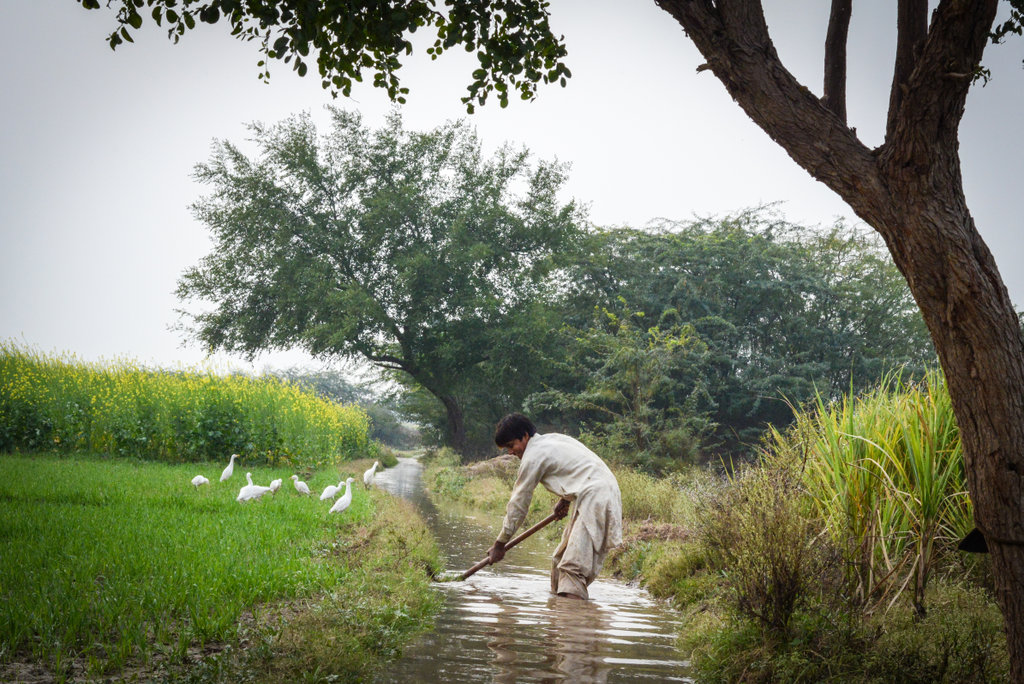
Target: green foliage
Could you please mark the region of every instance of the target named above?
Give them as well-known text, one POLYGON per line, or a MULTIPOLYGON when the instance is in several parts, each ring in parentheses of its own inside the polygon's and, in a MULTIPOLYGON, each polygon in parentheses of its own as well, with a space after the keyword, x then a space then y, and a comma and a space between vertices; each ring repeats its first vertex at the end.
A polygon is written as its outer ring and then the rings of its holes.
POLYGON ((897 672, 901 681, 928 684, 934 682, 990 682, 994 684, 1010 681, 1002 616, 991 599, 979 600, 977 589, 969 589, 958 584, 939 581, 929 593, 929 602, 933 609, 923 619, 912 606, 903 606, 888 613, 883 620, 878 617, 869 620, 867 628, 875 628, 878 638, 862 665, 867 680, 892 681, 897 672))
POLYGON ((623 516, 625 520, 683 523, 690 521, 693 510, 691 504, 693 499, 687 493, 709 474, 692 470, 681 472, 676 472, 666 477, 655 477, 630 467, 614 467, 614 474, 619 484, 622 498, 623 516))
POLYGON ((692 539, 684 546, 647 541, 638 568, 654 591, 667 594, 693 618, 684 647, 691 652, 696 678, 703 682, 840 682, 986 682, 1007 681, 1008 663, 999 611, 987 587, 977 584, 966 560, 954 552, 956 542, 972 523, 963 485, 963 464, 948 397, 940 374, 932 372, 916 384, 893 377, 871 392, 828 405, 822 399, 814 412, 800 412, 790 430, 774 432, 760 465, 744 469, 722 485, 688 489, 684 496, 693 496, 692 539))
POLYGON ((466 484, 466 478, 460 467, 460 458, 458 454, 449 448, 440 448, 442 449, 428 451, 424 459, 428 466, 428 472, 432 483, 428 486, 429 490, 442 496, 454 499, 459 498, 466 484))
MULTIPOLYGON (((671 397, 672 407, 684 407, 689 400, 698 406, 684 412, 696 418, 706 413, 714 431, 699 442, 702 453, 728 455, 749 453, 768 424, 783 426, 792 421, 791 404, 799 405, 821 395, 831 399, 872 386, 886 371, 903 366, 918 369, 934 357, 930 339, 904 281, 875 237, 839 223, 826 231, 789 224, 761 208, 720 219, 703 219, 684 224, 663 222, 644 230, 618 229, 594 233, 583 258, 567 279, 565 319, 575 331, 582 358, 595 355, 594 340, 608 339, 609 325, 592 320, 595 307, 631 320, 636 334, 651 328, 661 334, 685 330, 690 349, 683 364, 667 367, 660 382, 646 385, 671 397)), ((546 382, 561 395, 583 395, 596 385, 592 372, 578 373, 579 364, 570 364, 546 382)), ((558 425, 573 425, 591 417, 572 411, 547 411, 543 418, 558 425)), ((629 345, 651 359, 654 349, 642 343, 629 345)), ((690 430, 691 440, 701 431, 690 430)), ((606 363, 603 355, 593 363, 606 363)))
POLYGON ((315 468, 365 456, 368 447, 368 418, 358 407, 339 405, 300 391, 297 387, 274 379, 254 379, 242 376, 225 377, 201 371, 152 371, 127 363, 92 365, 65 358, 50 358, 4 343, 0 348, 0 451, 57 450, 66 453, 82 450, 172 462, 214 460, 226 460, 233 452, 252 462, 276 463, 315 468))
MULTIPOLYGON (((423 479, 430 494, 444 501, 446 505, 458 505, 486 511, 497 516, 503 515, 514 484, 518 461, 501 465, 485 462, 464 466, 460 464, 460 456, 450 449, 442 448, 430 453, 423 479)), ((547 516, 556 500, 542 495, 533 497, 528 514, 528 520, 537 515, 547 516)), ((548 533, 562 530, 558 522, 548 528, 548 533)))
POLYGON ((763 682, 885 684, 893 681, 909 684, 958 684, 964 682, 1000 684, 1011 681, 1001 615, 993 600, 980 596, 977 589, 940 583, 929 589, 929 601, 942 608, 921 619, 911 605, 899 604, 886 612, 864 618, 848 611, 817 607, 795 613, 790 636, 785 641, 752 621, 727 617, 712 608, 690 620, 682 645, 691 654, 694 678, 703 683, 763 682))
POLYGON ((378 442, 371 442, 371 447, 369 450, 369 458, 380 462, 382 468, 391 468, 398 464, 398 456, 395 451, 385 444, 378 442))
POLYGON ((458 466, 439 466, 433 474, 433 481, 430 489, 443 497, 454 499, 460 498, 467 481, 465 476, 460 470, 458 466))
POLYGON ((923 614, 926 585, 937 567, 956 557, 956 544, 973 526, 973 512, 966 488, 962 450, 948 392, 942 374, 932 370, 920 383, 905 382, 898 376, 872 392, 830 404, 819 401, 816 411, 798 413, 795 426, 785 434, 773 430, 771 446, 776 461, 790 460, 804 464, 804 483, 835 541, 843 545, 856 578, 856 595, 863 601, 889 601, 905 587, 911 588, 915 607, 923 614))
POLYGON ((794 472, 762 468, 750 468, 735 476, 730 486, 721 488, 698 513, 698 537, 712 566, 721 572, 735 599, 736 611, 783 639, 788 638, 791 618, 801 603, 820 591, 827 593, 826 601, 839 595, 842 587, 839 557, 828 538, 819 534, 820 522, 812 515, 807 501, 800 493, 794 472))
POLYGON ((441 597, 430 589, 430 578, 442 570, 435 541, 411 504, 385 496, 386 504, 379 507, 372 518, 331 544, 329 550, 350 571, 346 581, 331 588, 322 600, 293 615, 278 628, 268 619, 267 624, 276 632, 274 640, 275 649, 248 659, 244 670, 260 672, 260 682, 295 681, 299 674, 324 673, 324 678, 333 681, 358 683, 367 681, 385 669, 388 663, 401 655, 401 647, 411 636, 430 628, 432 615, 438 610, 441 597))
MULTIPOLYGON (((0 456, 0 582, 4 597, 0 604, 0 667, 16 657, 44 664, 60 679, 83 664, 90 679, 115 673, 126 666, 155 661, 175 668, 189 649, 236 641, 245 614, 272 615, 276 606, 293 602, 289 617, 293 623, 302 617, 305 598, 333 605, 333 595, 351 604, 357 595, 361 613, 343 615, 317 639, 333 638, 333 634, 372 633, 375 643, 350 644, 349 662, 357 662, 365 673, 378 667, 381 654, 389 658, 410 627, 390 628, 399 609, 415 620, 431 605, 425 565, 439 565, 436 548, 417 517, 388 498, 358 489, 344 516, 328 516, 323 503, 284 487, 276 496, 242 505, 235 502, 238 484, 216 482, 222 463, 172 465, 76 455, 0 456), (189 481, 196 472, 205 472, 212 483, 195 490, 189 481), (378 590, 361 595, 359 588, 376 582, 378 590)), ((258 483, 289 475, 292 470, 266 469, 256 473, 258 483)), ((332 470, 310 480, 316 486, 335 481, 339 474, 332 470)), ((276 681, 294 680, 298 670, 276 681)))
POLYGON ((534 394, 529 398, 528 409, 538 412, 553 409, 563 413, 572 412, 583 420, 591 447, 613 461, 636 465, 655 471, 666 470, 696 460, 701 439, 712 427, 708 418, 711 402, 703 383, 702 372, 708 348, 696 337, 692 326, 665 321, 669 316, 662 316, 663 324, 645 327, 643 312, 632 312, 623 306, 620 314, 603 309, 591 328, 582 332, 572 343, 571 373, 582 379, 583 389, 578 392, 555 390, 534 394))
MULTIPOLYGON (((354 82, 362 82, 365 73, 372 75, 374 87, 384 88, 392 100, 404 104, 409 90, 401 85, 398 76, 402 58, 412 53, 411 33, 423 28, 436 30, 437 36, 427 53, 434 59, 456 46, 477 52, 478 64, 463 101, 470 113, 493 93, 504 108, 512 91, 524 99, 534 99, 538 82, 565 84, 571 73, 562 61, 567 54, 564 41, 551 32, 547 0, 446 0, 440 10, 432 0, 326 3, 316 0, 114 0, 118 28, 107 37, 111 48, 133 40, 132 31, 140 29, 147 13, 158 26, 166 26, 168 35, 174 42, 201 23, 215 24, 223 19, 238 39, 258 42, 263 59, 258 62, 261 79, 270 79, 268 60, 276 59, 288 64, 302 77, 307 73, 312 52, 324 88, 349 97, 354 82)), ((99 0, 78 0, 85 9, 100 9, 99 0)))
POLYGON ((676 606, 684 607, 703 601, 720 592, 719 581, 713 573, 707 572, 707 556, 701 544, 684 542, 668 545, 659 545, 654 548, 640 568, 644 581, 644 585, 653 596, 671 599, 676 606))
POLYGON ((574 204, 561 204, 556 197, 565 179, 565 167, 553 162, 530 165, 528 152, 505 146, 486 159, 475 135, 465 123, 452 123, 423 134, 404 130, 396 112, 379 131, 368 130, 357 115, 332 108, 333 132, 320 139, 308 115, 298 116, 271 127, 251 126, 260 153, 252 160, 229 142, 219 143, 210 162, 197 167, 197 178, 214 190, 195 206, 196 215, 212 232, 216 248, 198 266, 187 271, 178 285, 179 298, 213 301, 215 309, 192 316, 194 337, 210 348, 253 354, 266 349, 300 347, 318 357, 361 358, 418 384, 445 407, 450 443, 461 450, 465 443, 462 400, 469 387, 480 387, 484 364, 492 358, 495 342, 523 309, 545 289, 546 280, 575 240, 581 215, 574 204))
POLYGON ((1024 0, 1006 0, 1010 6, 1010 13, 1008 18, 1001 24, 994 26, 990 38, 992 42, 997 44, 1002 42, 1007 35, 1014 34, 1018 36, 1024 34, 1024 0))

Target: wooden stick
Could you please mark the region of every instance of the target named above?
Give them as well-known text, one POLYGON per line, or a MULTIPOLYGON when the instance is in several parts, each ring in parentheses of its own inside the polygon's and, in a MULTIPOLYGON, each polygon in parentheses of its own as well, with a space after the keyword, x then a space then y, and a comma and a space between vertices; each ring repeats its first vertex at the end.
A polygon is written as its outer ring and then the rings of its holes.
MULTIPOLYGON (((530 528, 509 541, 505 546, 506 551, 535 533, 555 520, 562 517, 555 513, 553 513, 537 523, 530 528)), ((462 574, 459 578, 460 581, 464 580, 486 566, 490 564, 490 558, 486 557, 462 574)))

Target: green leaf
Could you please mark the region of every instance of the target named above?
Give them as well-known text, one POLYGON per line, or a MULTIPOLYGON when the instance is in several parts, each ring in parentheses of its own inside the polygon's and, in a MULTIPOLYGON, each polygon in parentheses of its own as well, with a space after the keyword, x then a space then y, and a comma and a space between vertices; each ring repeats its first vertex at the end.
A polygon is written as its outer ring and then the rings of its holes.
POLYGON ((211 5, 200 9, 200 20, 206 23, 212 24, 215 23, 219 20, 219 9, 215 6, 211 5))

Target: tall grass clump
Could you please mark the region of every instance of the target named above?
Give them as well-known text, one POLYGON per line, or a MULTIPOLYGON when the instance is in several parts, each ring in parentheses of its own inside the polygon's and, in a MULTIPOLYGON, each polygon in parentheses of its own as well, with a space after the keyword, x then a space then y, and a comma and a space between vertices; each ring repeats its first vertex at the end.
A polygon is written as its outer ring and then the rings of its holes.
POLYGON ((656 477, 630 467, 617 466, 612 469, 620 487, 623 511, 623 518, 627 520, 669 523, 681 523, 687 521, 692 511, 692 499, 683 495, 699 478, 700 471, 693 468, 672 473, 665 477, 656 477))
POLYGON ((327 401, 276 378, 227 377, 200 370, 163 371, 146 369, 133 363, 87 364, 72 358, 47 356, 0 342, 0 451, 53 450, 66 453, 82 450, 170 462, 221 460, 233 453, 268 463, 314 468, 362 457, 368 448, 368 418, 361 408, 327 401))
POLYGON ((819 400, 813 412, 798 412, 795 425, 784 434, 774 431, 770 439, 772 458, 796 460, 803 464, 803 482, 832 538, 846 550, 854 576, 856 599, 865 604, 891 603, 904 591, 911 592, 914 608, 923 616, 925 590, 935 570, 955 557, 956 543, 973 527, 973 514, 965 483, 963 459, 959 435, 943 375, 932 370, 919 382, 906 382, 897 374, 873 391, 832 404, 819 400))
POLYGON ((809 411, 799 411, 791 428, 770 433, 760 463, 733 473, 723 485, 699 491, 692 545, 682 545, 674 560, 677 576, 660 580, 690 617, 682 646, 690 655, 697 682, 1006 682, 1008 663, 1001 616, 980 570, 985 562, 956 552, 957 541, 972 527, 972 512, 966 491, 959 437, 941 373, 931 372, 917 382, 894 375, 873 391, 831 404, 819 400, 809 411))

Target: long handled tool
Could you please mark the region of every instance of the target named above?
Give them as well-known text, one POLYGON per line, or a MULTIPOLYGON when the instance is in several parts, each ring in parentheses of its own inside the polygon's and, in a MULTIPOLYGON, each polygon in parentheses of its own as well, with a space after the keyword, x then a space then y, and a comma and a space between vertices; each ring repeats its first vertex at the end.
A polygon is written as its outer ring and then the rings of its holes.
MULTIPOLYGON (((514 538, 505 544, 506 551, 532 535, 552 522, 565 516, 555 513, 553 513, 548 516, 514 538)), ((484 567, 490 564, 489 556, 485 558, 470 568, 459 576, 443 577, 436 577, 435 581, 463 581, 484 567)))

